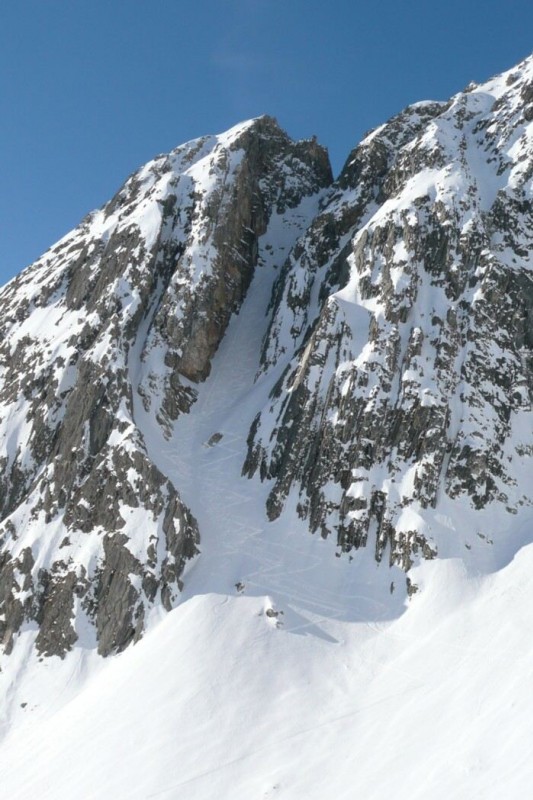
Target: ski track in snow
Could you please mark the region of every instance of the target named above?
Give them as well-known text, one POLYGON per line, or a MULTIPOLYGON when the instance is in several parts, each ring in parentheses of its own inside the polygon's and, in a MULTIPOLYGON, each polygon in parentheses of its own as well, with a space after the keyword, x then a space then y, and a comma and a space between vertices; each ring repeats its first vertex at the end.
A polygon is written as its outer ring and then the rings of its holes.
MULTIPOLYGON (((271 385, 272 380, 253 383, 259 367, 258 356, 267 321, 265 314, 258 315, 258 309, 266 310, 276 272, 274 265, 265 263, 258 267, 247 297, 239 313, 233 317, 225 337, 213 361, 211 374, 205 384, 200 386, 198 398, 190 413, 178 419, 172 438, 166 443, 154 429, 144 438, 149 442, 159 441, 149 449, 151 457, 178 488, 183 499, 197 517, 201 533, 201 556, 186 575, 183 600, 202 591, 235 592, 235 583, 242 582, 247 593, 275 596, 277 602, 307 609, 317 618, 286 629, 295 631, 318 625, 321 621, 345 617, 347 609, 360 601, 373 605, 377 619, 388 614, 388 606, 353 590, 341 592, 338 584, 317 586, 316 580, 323 571, 323 558, 333 558, 334 543, 310 537, 304 525, 289 531, 267 520, 264 509, 268 487, 241 477, 247 435, 256 409, 258 394, 267 402, 264 386, 271 385), (213 433, 223 436, 215 445, 207 445, 213 433), (228 584, 227 575, 235 575, 234 584, 228 584), (235 570, 240 563, 241 573, 235 570)), ((339 572, 345 571, 345 564, 339 566, 339 572)))
MULTIPOLYGON (((259 368, 258 355, 268 319, 264 314, 258 315, 258 309, 266 310, 276 272, 274 264, 259 266, 240 313, 234 316, 213 362, 211 374, 205 384, 199 387, 199 395, 189 414, 178 418, 172 438, 166 443, 154 428, 145 438, 153 443, 149 455, 178 488, 183 499, 198 519, 201 536, 201 555, 186 574, 183 601, 202 591, 235 592, 236 583, 243 583, 247 594, 272 596, 281 609, 290 604, 297 612, 298 623, 286 628, 295 632, 315 629, 327 620, 346 618, 346 612, 356 614, 359 605, 361 618, 383 619, 400 612, 395 603, 387 605, 378 599, 380 593, 374 590, 375 596, 354 590, 353 574, 356 567, 343 562, 336 565, 345 587, 335 580, 335 572, 323 571, 324 557, 333 561, 335 542, 309 536, 306 526, 295 521, 293 529, 287 530, 286 524, 269 523, 264 512, 268 486, 241 477, 247 435, 261 396, 263 405, 269 401, 265 394, 273 380, 253 382, 259 368), (207 445, 214 433, 223 436, 215 445, 207 445), (299 615, 304 608, 313 620, 302 619, 299 615), (233 583, 227 581, 233 575, 233 583)), ((367 562, 373 560, 361 552, 359 560, 367 562)))

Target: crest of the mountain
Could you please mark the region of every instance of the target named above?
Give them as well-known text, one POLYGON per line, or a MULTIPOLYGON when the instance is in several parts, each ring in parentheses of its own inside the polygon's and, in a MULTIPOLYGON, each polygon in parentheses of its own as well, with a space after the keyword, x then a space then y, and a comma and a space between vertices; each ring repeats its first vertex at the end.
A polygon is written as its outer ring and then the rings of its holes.
POLYGON ((264 117, 221 134, 196 140, 152 161, 129 178, 117 195, 6 287, 2 292, 0 404, 1 480, 0 637, 8 653, 21 626, 38 624, 37 647, 42 653, 63 655, 79 637, 96 641, 102 655, 122 648, 142 634, 148 613, 155 604, 170 609, 175 603, 185 562, 198 552, 199 533, 194 515, 180 500, 179 487, 152 462, 147 447, 147 429, 139 422, 148 418, 167 433, 178 415, 187 412, 196 395, 196 387, 210 372, 210 363, 233 312, 237 312, 251 282, 258 257, 258 241, 273 217, 279 218, 332 180, 326 152, 312 141, 293 143, 271 118, 264 117))
POLYGON ((531 518, 531 457, 533 442, 531 419, 533 282, 531 256, 533 244, 533 61, 525 61, 520 67, 481 86, 473 85, 447 103, 417 103, 369 135, 352 153, 317 217, 280 272, 272 300, 272 317, 262 354, 262 372, 284 368, 271 393, 272 405, 258 414, 250 432, 245 473, 273 481, 267 505, 271 519, 282 513, 289 495, 297 496, 297 510, 313 529, 336 536, 341 552, 367 545, 407 570, 416 556, 455 555, 495 566, 517 549, 513 541, 531 518))

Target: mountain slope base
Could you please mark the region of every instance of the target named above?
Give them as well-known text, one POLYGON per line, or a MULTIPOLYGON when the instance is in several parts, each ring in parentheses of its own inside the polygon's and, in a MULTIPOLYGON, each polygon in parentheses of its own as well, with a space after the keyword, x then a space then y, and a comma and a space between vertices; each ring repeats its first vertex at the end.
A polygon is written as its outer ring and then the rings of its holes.
MULTIPOLYGON (((0 759, 4 792, 14 800, 69 800, 74 794, 88 800, 112 797, 131 800, 195 798, 321 800, 325 797, 376 799, 482 797, 486 800, 524 797, 533 775, 529 751, 533 714, 530 686, 533 653, 528 632, 533 622, 532 547, 527 547, 501 573, 479 580, 467 577, 459 561, 425 563, 416 577, 424 588, 399 620, 380 624, 334 622, 308 615, 309 626, 276 625, 266 614, 269 599, 206 594, 190 599, 166 617, 136 647, 108 662, 96 676, 83 684, 83 656, 71 661, 71 690, 77 696, 63 704, 60 697, 46 709, 27 706, 27 722, 3 742, 0 759)), ((62 664, 55 659, 49 673, 62 664)))

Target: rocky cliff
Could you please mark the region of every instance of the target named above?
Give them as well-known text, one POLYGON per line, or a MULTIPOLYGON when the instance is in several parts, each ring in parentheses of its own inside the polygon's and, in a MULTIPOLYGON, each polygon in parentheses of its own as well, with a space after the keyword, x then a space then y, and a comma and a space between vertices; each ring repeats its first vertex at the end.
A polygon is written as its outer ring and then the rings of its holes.
POLYGON ((196 140, 150 162, 128 179, 115 197, 7 286, 1 294, 0 397, 1 480, 0 637, 8 653, 21 626, 38 623, 37 647, 41 653, 63 655, 81 636, 93 640, 103 655, 123 648, 142 634, 148 612, 157 603, 170 610, 179 595, 180 577, 186 562, 198 553, 199 533, 193 510, 187 509, 171 476, 162 474, 148 454, 145 433, 139 426, 135 405, 139 400, 165 434, 195 400, 197 385, 204 380, 232 313, 237 313, 255 272, 259 241, 272 216, 281 217, 332 180, 326 152, 312 141, 292 143, 272 118, 264 117, 223 134, 196 140))
POLYGON ((387 550, 387 560, 408 570, 418 554, 430 559, 440 552, 468 557, 466 550, 509 526, 509 515, 530 519, 531 431, 533 279, 530 266, 533 228, 531 119, 533 64, 531 60, 481 86, 472 85, 448 102, 415 104, 372 133, 351 153, 341 174, 322 203, 322 210, 285 264, 273 292, 271 325, 263 346, 262 371, 283 362, 283 377, 271 388, 272 406, 258 413, 251 430, 244 472, 273 482, 266 508, 271 519, 281 514, 291 489, 299 493, 298 512, 324 536, 334 535, 342 552, 369 545, 380 561, 387 550))
POLYGON ((267 490, 264 520, 284 520, 288 530, 301 523, 336 544, 337 556, 370 547, 382 569, 402 568, 410 594, 416 589, 408 574, 416 559, 453 555, 491 567, 508 558, 531 519, 532 390, 533 60, 480 86, 472 85, 446 103, 416 103, 370 134, 352 151, 338 179, 333 181, 326 151, 313 140, 293 143, 272 118, 262 117, 219 135, 192 141, 154 160, 130 177, 114 197, 1 292, 0 397, 1 480, 0 635, 8 654, 21 630, 34 628, 39 653, 62 656, 78 642, 107 655, 140 638, 154 608, 171 609, 178 601, 185 565, 202 550, 201 510, 183 502, 179 475, 156 455, 164 440, 180 449, 177 424, 198 411, 197 400, 228 327, 267 262, 275 277, 270 300, 251 309, 264 336, 253 363, 257 386, 245 396, 253 421, 236 446, 242 466, 239 496, 261 481, 267 490))

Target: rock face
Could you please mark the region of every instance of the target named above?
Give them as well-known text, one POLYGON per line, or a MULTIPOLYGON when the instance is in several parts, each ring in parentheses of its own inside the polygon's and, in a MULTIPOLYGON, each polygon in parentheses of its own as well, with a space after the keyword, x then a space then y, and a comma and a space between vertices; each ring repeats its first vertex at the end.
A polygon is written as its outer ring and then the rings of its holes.
POLYGON ((272 386, 270 407, 258 413, 249 435, 244 472, 272 482, 266 509, 271 520, 282 514, 289 493, 296 494, 299 514, 324 536, 335 535, 341 552, 369 545, 377 556, 408 570, 418 554, 431 559, 439 552, 463 555, 470 546, 467 535, 458 543, 445 536, 445 518, 458 521, 449 528, 469 528, 468 514, 474 509, 477 534, 484 538, 497 527, 505 530, 510 513, 530 520, 531 425, 533 284, 531 266, 533 219, 532 188, 533 162, 529 105, 533 75, 533 62, 529 59, 516 69, 481 86, 472 86, 446 103, 417 103, 369 135, 351 154, 341 174, 322 203, 322 210, 285 264, 273 293, 271 325, 262 352, 262 372, 284 364, 283 377, 272 386))
POLYGON ((38 623, 37 649, 45 655, 65 655, 88 625, 103 656, 141 637, 148 611, 159 603, 169 610, 177 600, 184 564, 198 553, 199 533, 193 513, 181 501, 178 488, 150 459, 136 407, 138 400, 164 430, 195 401, 195 386, 209 375, 210 363, 232 314, 238 310, 255 271, 258 241, 272 215, 281 215, 332 181, 327 153, 312 141, 293 143, 271 118, 264 117, 223 134, 193 141, 151 162, 129 178, 116 196, 5 288, 1 296, 1 480, 0 639, 8 653, 22 624, 38 623))
MULTIPOLYGON (((173 608, 178 599, 186 563, 198 554, 202 532, 180 495, 179 480, 153 459, 152 431, 171 437, 176 421, 191 411, 233 314, 238 313, 261 261, 261 238, 279 229, 278 271, 268 308, 257 307, 258 319, 267 314, 267 332, 257 358, 258 382, 270 392, 255 394, 254 422, 242 447, 242 493, 252 480, 269 484, 265 518, 306 519, 310 531, 336 539, 339 556, 362 547, 372 547, 376 560, 408 571, 417 559, 453 555, 468 559, 473 546, 489 548, 511 518, 531 522, 533 249, 533 59, 444 103, 416 103, 370 134, 352 151, 338 179, 333 181, 326 152, 313 140, 293 143, 272 118, 262 117, 219 135, 196 140, 156 159, 131 176, 116 196, 1 291, 0 461, 0 638, 7 653, 23 626, 37 627, 35 643, 40 654, 62 656, 79 641, 109 655, 141 637, 153 607, 173 608)), ((223 436, 215 432, 207 444, 216 446, 223 436)), ((407 591, 417 590, 406 575, 407 591)))

